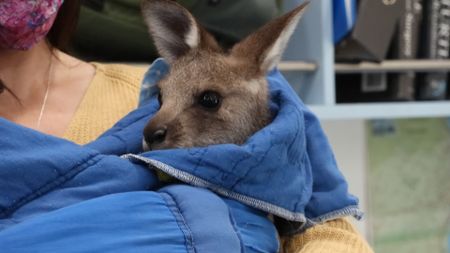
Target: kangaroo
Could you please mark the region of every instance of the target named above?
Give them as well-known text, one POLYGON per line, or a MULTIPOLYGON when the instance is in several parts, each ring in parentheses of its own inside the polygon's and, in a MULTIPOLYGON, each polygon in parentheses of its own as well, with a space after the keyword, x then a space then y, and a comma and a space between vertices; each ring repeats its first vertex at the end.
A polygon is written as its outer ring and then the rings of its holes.
POLYGON ((290 38, 307 4, 303 4, 290 12, 270 22, 228 50, 222 49, 212 35, 202 28, 189 11, 172 0, 145 0, 142 5, 143 15, 159 54, 167 60, 171 66, 170 73, 158 84, 160 91, 159 97, 160 109, 144 128, 144 150, 196 147, 227 143, 242 144, 253 134, 268 124, 272 118, 269 108, 269 94, 266 74, 278 64, 290 38))

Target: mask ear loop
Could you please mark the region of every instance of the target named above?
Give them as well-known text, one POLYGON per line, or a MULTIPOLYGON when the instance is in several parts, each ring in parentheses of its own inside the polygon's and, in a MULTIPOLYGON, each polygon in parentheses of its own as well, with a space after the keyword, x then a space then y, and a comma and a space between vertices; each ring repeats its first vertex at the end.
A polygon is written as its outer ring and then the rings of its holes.
POLYGON ((20 99, 4 84, 3 80, 0 79, 0 94, 3 94, 4 91, 8 91, 17 101, 20 105, 21 106, 23 106, 20 99))

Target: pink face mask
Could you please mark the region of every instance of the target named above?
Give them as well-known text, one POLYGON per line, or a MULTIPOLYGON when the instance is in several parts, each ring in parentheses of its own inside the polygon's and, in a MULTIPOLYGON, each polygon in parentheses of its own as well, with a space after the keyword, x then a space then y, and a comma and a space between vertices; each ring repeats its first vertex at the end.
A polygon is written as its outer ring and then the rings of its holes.
POLYGON ((0 0, 0 48, 27 50, 44 38, 47 34, 52 26, 60 7, 64 0, 0 0))

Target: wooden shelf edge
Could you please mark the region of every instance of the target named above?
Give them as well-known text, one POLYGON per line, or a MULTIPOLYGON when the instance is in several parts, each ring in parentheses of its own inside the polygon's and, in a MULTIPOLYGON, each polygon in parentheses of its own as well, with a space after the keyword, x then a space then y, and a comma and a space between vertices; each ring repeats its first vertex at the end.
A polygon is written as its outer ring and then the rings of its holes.
MULTIPOLYGON (((450 72, 450 60, 388 60, 380 63, 364 62, 355 64, 347 63, 335 63, 335 72, 340 74, 363 73, 372 73, 395 72, 408 72, 412 71, 417 72, 430 72, 434 71, 439 72, 443 71, 446 72, 450 72)), ((320 67, 316 64, 311 62, 297 61, 283 61, 278 66, 281 71, 290 71, 313 72, 315 71, 320 67)))
POLYGON ((318 68, 317 64, 309 62, 297 61, 282 61, 278 66, 279 70, 284 71, 294 71, 309 72, 313 72, 317 70, 318 68))
POLYGON ((363 62, 358 64, 336 63, 335 68, 336 73, 344 74, 345 73, 359 73, 363 72, 367 73, 400 72, 408 72, 412 71, 417 72, 443 71, 448 72, 450 71, 450 60, 388 60, 380 63, 363 62))

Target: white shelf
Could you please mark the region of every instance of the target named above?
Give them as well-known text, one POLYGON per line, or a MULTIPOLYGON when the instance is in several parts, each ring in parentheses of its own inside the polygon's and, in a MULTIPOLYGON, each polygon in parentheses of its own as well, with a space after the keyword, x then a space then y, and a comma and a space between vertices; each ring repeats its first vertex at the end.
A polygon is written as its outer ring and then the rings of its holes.
POLYGON ((360 119, 378 119, 401 118, 417 118, 440 117, 450 117, 450 101, 440 101, 438 102, 410 102, 376 103, 365 103, 345 104, 341 104, 329 106, 315 105, 308 106, 320 119, 328 120, 360 119))
MULTIPOLYGON (((367 73, 400 72, 432 72, 434 71, 439 72, 443 71, 448 73, 450 70, 450 60, 389 60, 378 63, 368 62, 357 63, 353 64, 349 63, 335 63, 334 68, 335 72, 341 74, 367 73)), ((282 71, 289 71, 312 72, 316 71, 320 67, 316 64, 311 62, 301 61, 284 61, 279 64, 279 69, 282 71)))
POLYGON ((278 66, 278 68, 282 71, 292 71, 309 72, 313 72, 317 70, 318 68, 317 64, 308 62, 296 61, 282 61, 278 66))
POLYGON ((450 71, 450 60, 388 60, 378 63, 364 62, 356 64, 352 64, 340 63, 335 64, 335 69, 336 73, 344 74, 347 73, 363 73, 398 72, 409 72, 413 71, 417 72, 444 71, 450 71))

